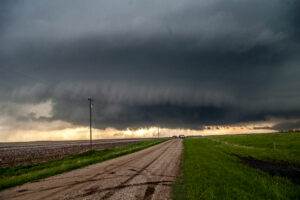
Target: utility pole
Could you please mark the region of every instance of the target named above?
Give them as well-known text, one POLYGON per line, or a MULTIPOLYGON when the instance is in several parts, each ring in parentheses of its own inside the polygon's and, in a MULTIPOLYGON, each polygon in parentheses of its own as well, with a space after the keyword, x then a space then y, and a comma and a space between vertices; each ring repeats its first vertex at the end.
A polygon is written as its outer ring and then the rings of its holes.
POLYGON ((89 112, 90 116, 90 147, 92 151, 92 105, 93 107, 92 100, 93 102, 92 98, 88 98, 89 104, 89 108, 90 114, 89 112))
POLYGON ((159 126, 158 128, 158 139, 159 137, 159 126))

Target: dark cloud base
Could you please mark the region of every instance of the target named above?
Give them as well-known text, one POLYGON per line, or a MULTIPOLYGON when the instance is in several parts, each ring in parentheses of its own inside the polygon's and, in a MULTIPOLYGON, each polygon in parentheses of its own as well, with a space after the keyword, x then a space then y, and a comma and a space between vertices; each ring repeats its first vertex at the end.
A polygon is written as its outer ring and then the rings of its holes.
MULTIPOLYGON (((152 6, 157 9, 148 10, 149 2, 138 3, 134 1, 130 4, 122 2, 114 3, 107 1, 85 3, 75 2, 71 4, 58 1, 52 1, 46 5, 37 2, 29 3, 18 1, 2 1, 0 7, 0 40, 1 44, 0 51, 0 102, 9 102, 37 104, 49 100, 53 103, 53 117, 41 118, 31 115, 20 118, 13 112, 6 113, 20 121, 33 120, 62 120, 78 125, 88 125, 88 107, 87 97, 95 98, 94 117, 96 128, 113 127, 117 129, 157 126, 169 128, 182 128, 201 129, 208 125, 227 125, 265 120, 271 117, 290 119, 300 118, 300 71, 299 67, 300 63, 300 2, 295 0, 266 2, 256 1, 216 1, 208 3, 210 1, 182 1, 178 0, 165 7, 156 2, 152 6)), ((286 127, 298 126, 298 122, 274 125, 274 130, 286 127)), ((8 109, 1 106, 0 110, 3 114, 8 109)))

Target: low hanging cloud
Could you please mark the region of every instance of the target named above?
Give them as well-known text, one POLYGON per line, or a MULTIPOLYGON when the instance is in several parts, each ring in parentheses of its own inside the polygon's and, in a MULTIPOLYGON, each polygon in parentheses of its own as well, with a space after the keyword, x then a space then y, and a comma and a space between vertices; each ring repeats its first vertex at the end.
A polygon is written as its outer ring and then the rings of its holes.
MULTIPOLYGON (((239 1, 204 0, 198 1, 191 0, 161 1, 92 1, 83 2, 79 1, 56 1, 46 2, 2 1, 0 13, 0 43, 0 103, 13 102, 0 108, 1 114, 17 121, 28 120, 60 121, 80 126, 88 126, 88 96, 95 99, 93 111, 96 129, 111 127, 119 129, 159 126, 167 128, 178 128, 201 129, 208 125, 227 125, 267 120, 270 116, 286 119, 298 119, 300 115, 300 67, 300 36, 300 3, 295 0, 282 1, 278 0, 272 1, 245 0, 239 1), (22 111, 18 112, 7 111, 18 108, 14 105, 37 105, 51 101, 51 115, 42 117, 22 111)), ((280 129, 282 125, 278 124, 272 128, 280 129)))
POLYGON ((287 130, 298 129, 299 131, 300 127, 300 121, 299 119, 297 120, 284 120, 284 121, 277 124, 272 127, 272 129, 279 130, 287 130))

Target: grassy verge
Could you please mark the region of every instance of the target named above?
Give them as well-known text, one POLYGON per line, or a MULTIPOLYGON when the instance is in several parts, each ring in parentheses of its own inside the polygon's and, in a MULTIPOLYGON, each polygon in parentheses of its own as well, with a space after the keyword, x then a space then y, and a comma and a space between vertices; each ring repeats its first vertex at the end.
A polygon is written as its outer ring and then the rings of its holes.
POLYGON ((262 160, 288 163, 300 167, 300 133, 279 133, 274 134, 250 135, 223 136, 207 137, 210 139, 219 143, 217 147, 228 153, 241 155, 242 156, 250 156, 254 158, 262 160))
POLYGON ((227 136, 200 138, 194 139, 189 138, 184 140, 183 172, 183 176, 179 178, 173 187, 173 195, 175 200, 182 199, 276 199, 300 199, 300 186, 294 184, 285 178, 275 176, 271 176, 267 173, 260 170, 251 168, 243 164, 236 157, 230 156, 229 152, 244 156, 252 156, 261 159, 275 160, 279 162, 289 162, 298 165, 300 156, 295 154, 299 149, 300 142, 299 138, 299 134, 292 134, 280 135, 273 134, 271 135, 262 135, 236 136, 227 136), (274 150, 273 141, 278 142, 274 150))
POLYGON ((154 140, 144 141, 122 147, 114 148, 115 149, 100 150, 98 151, 94 150, 82 153, 76 153, 62 159, 43 163, 39 163, 33 164, 14 167, 9 167, 0 169, 0 190, 11 187, 23 184, 27 182, 32 181, 51 176, 65 172, 82 167, 117 157, 135 152, 166 141, 167 140, 161 139, 156 139, 154 140))

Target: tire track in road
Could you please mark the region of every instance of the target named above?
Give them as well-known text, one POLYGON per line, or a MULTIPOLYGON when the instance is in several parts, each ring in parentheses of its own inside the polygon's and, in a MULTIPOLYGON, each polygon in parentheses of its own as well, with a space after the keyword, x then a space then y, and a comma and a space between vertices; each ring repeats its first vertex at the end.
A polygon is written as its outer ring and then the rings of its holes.
MULTIPOLYGON (((74 181, 73 183, 66 185, 60 185, 52 187, 45 188, 38 191, 39 192, 54 190, 59 188, 61 189, 57 191, 57 190, 53 192, 41 197, 41 199, 48 199, 46 198, 55 194, 58 194, 72 188, 73 190, 74 188, 74 187, 82 184, 86 184, 90 182, 95 182, 101 180, 99 179, 95 179, 95 175, 92 175, 88 178, 83 179, 85 180, 79 181, 74 181)), ((112 171, 124 166, 125 165, 140 158, 142 155, 141 156, 130 159, 122 163, 117 165, 112 165, 115 167, 110 166, 106 167, 103 172, 96 174, 96 177, 103 175, 110 172, 111 173, 112 171)), ((31 194, 37 193, 37 191, 30 191, 26 189, 25 189, 18 190, 19 193, 26 192, 26 195, 31 194)), ((69 178, 70 177, 67 177, 63 178, 54 178, 54 180, 65 179, 69 178)), ((19 197, 24 195, 25 194, 21 194, 19 195, 15 195, 15 197, 19 197)))
MULTIPOLYGON (((95 182, 103 180, 102 174, 103 175, 109 174, 112 172, 116 171, 117 169, 127 165, 128 164, 144 157, 150 153, 147 151, 142 151, 137 154, 137 156, 127 159, 129 160, 122 161, 116 164, 109 165, 105 167, 104 168, 102 172, 96 174, 89 175, 89 177, 87 178, 83 176, 83 180, 77 181, 73 181, 72 183, 61 185, 56 185, 52 187, 47 187, 38 191, 32 190, 34 191, 26 190, 21 190, 21 192, 19 193, 26 192, 25 194, 23 193, 24 194, 15 195, 15 197, 20 197, 26 195, 32 195, 34 194, 43 192, 47 192, 47 194, 43 195, 45 196, 40 196, 40 199, 51 199, 51 196, 55 195, 59 195, 60 193, 64 193, 68 190, 73 190, 77 188, 81 187, 81 185, 88 186, 88 184, 92 184, 95 182), (51 191, 52 189, 52 192, 48 192, 47 191, 51 191)), ((64 175, 62 179, 62 177, 52 177, 49 179, 53 180, 64 179, 69 179, 70 177, 64 177, 64 175)), ((73 176, 72 176, 73 179, 75 177, 73 176)))
MULTIPOLYGON (((86 197, 93 194, 107 191, 116 190, 125 188, 130 187, 137 187, 142 186, 155 185, 159 185, 171 186, 172 182, 173 181, 155 181, 151 182, 147 182, 134 184, 126 184, 115 187, 111 187, 105 188, 100 189, 100 188, 96 186, 97 187, 92 187, 85 190, 87 192, 83 195, 80 195, 80 197, 86 197)), ((104 197, 100 198, 103 199, 103 198, 104 197)), ((147 194, 147 191, 146 192, 147 194)))
POLYGON ((25 184, 25 185, 0 192, 0 199, 45 199, 43 200, 52 199, 112 199, 129 199, 146 200, 171 199, 168 195, 172 184, 175 180, 179 167, 178 163, 180 159, 182 148, 181 140, 170 140, 138 152, 100 163, 42 180, 38 182, 25 184))
MULTIPOLYGON (((120 184, 119 187, 126 184, 136 177, 137 176, 139 175, 152 164, 157 160, 163 155, 164 155, 164 154, 174 142, 172 141, 163 151, 158 157, 156 157, 152 160, 146 165, 135 173, 135 174, 130 177, 120 184)), ((110 198, 116 191, 117 190, 113 190, 104 195, 105 196, 101 198, 104 199, 104 200, 110 198)))
MULTIPOLYGON (((157 171, 157 169, 149 169, 148 173, 147 174, 147 181, 150 182, 154 179, 158 182, 162 182, 164 180, 161 180, 171 176, 166 175, 168 170, 168 167, 166 166, 161 166, 163 167, 159 167, 159 176, 158 176, 151 172, 153 171, 157 171)), ((157 184, 155 185, 149 185, 146 190, 144 197, 144 200, 152 199, 152 198, 155 193, 156 188, 162 186, 167 186, 162 184, 157 184)), ((174 160, 173 162, 176 162, 176 157, 172 154, 176 154, 176 149, 171 147, 172 148, 171 150, 174 149, 175 151, 171 151, 171 154, 165 154, 162 158, 161 156, 161 160, 168 160, 168 156, 169 157, 174 160)), ((171 177, 175 179, 176 176, 171 177)), ((169 187, 171 186, 169 185, 168 185, 169 187)), ((168 149, 170 150, 170 148, 168 149)), ((172 162, 172 160, 170 161, 172 162)))

